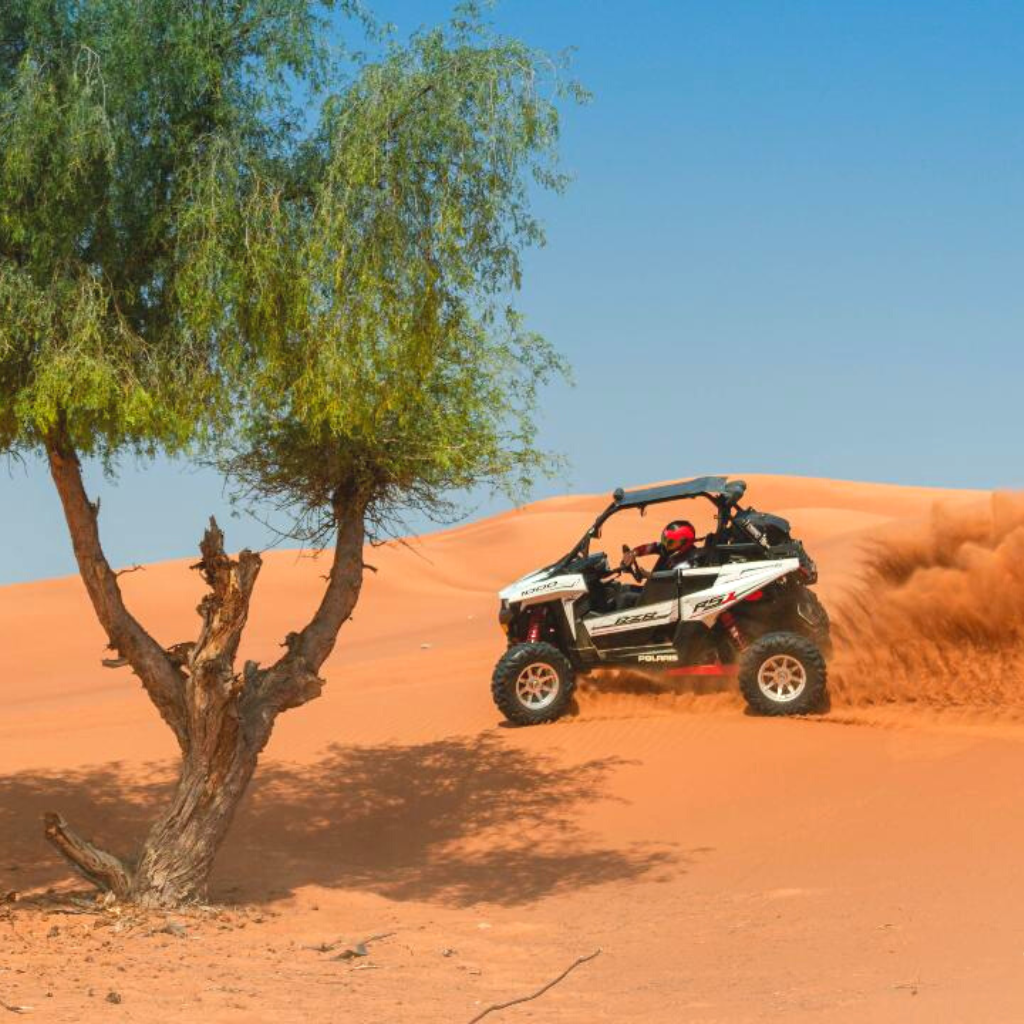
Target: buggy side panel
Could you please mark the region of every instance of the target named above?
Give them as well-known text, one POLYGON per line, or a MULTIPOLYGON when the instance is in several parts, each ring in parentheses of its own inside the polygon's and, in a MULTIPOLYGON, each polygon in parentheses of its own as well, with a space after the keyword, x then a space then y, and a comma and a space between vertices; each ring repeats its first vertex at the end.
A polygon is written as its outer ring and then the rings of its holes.
MULTIPOLYGON (((656 628, 669 625, 677 621, 679 617, 679 601, 674 595, 670 600, 587 618, 586 627, 591 638, 596 642, 605 637, 613 637, 620 638, 621 634, 635 633, 639 631, 647 632, 656 628)), ((621 637, 622 642, 627 642, 625 637, 621 637)))
POLYGON ((721 612, 759 590, 799 569, 800 563, 798 559, 792 558, 747 563, 743 562, 731 563, 720 567, 683 570, 680 577, 685 580, 704 577, 709 581, 706 587, 686 594, 681 598, 681 619, 685 621, 702 621, 709 626, 721 612))

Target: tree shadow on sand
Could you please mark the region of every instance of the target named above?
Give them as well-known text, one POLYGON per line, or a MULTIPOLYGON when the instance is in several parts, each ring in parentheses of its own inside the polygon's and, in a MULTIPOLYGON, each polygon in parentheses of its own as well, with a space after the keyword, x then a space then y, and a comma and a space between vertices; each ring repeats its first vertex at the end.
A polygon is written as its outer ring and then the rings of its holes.
MULTIPOLYGON (((580 824, 580 814, 591 804, 612 799, 606 792, 609 774, 628 762, 612 757, 570 764, 505 743, 493 732, 472 738, 450 738, 423 744, 334 747, 319 762, 306 766, 269 762, 260 768, 219 860, 210 897, 219 901, 257 901, 282 897, 304 885, 361 889, 396 900, 419 900, 464 907, 481 901, 516 906, 559 892, 597 884, 678 873, 688 858, 666 846, 637 843, 619 849, 602 844, 580 824)), ((56 809, 98 842, 124 854, 136 847, 167 796, 168 774, 163 767, 133 778, 115 764, 63 775, 22 773, 0 779, 0 889, 27 890, 54 885, 69 878, 64 862, 42 841, 40 821, 43 811, 56 809)))

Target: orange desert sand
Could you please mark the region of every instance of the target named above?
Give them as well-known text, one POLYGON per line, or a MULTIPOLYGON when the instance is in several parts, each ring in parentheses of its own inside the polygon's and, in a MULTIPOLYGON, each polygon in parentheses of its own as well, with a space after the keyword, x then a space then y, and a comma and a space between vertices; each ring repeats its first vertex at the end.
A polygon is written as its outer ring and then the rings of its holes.
MULTIPOLYGON (((989 494, 777 477, 748 477, 750 504, 787 516, 820 565, 820 593, 842 626, 844 601, 854 608, 837 648, 831 713, 801 720, 765 720, 747 715, 738 695, 612 676, 583 683, 577 715, 538 729, 504 729, 489 697, 489 676, 504 643, 496 623, 497 589, 568 550, 607 497, 564 497, 365 555, 376 568, 327 668, 324 698, 282 717, 215 871, 211 911, 125 920, 110 912, 74 914, 45 891, 90 897, 42 839, 41 815, 52 808, 105 846, 129 853, 154 815, 174 768, 174 742, 128 669, 103 669, 104 641, 77 577, 0 588, 0 891, 20 894, 0 907, 0 1000, 40 1021, 467 1022, 489 1005, 534 992, 581 955, 603 951, 537 1000, 491 1014, 487 1022, 1006 1022, 1024 1020, 1024 685, 1011 658, 986 667, 964 651, 985 649, 986 601, 1015 645, 1024 572, 1024 541, 1016 518, 988 543, 970 537, 975 524, 1002 515, 989 494), (872 596, 855 607, 867 539, 925 536, 943 516, 958 524, 956 557, 872 596), (334 959, 346 944, 384 933, 361 959, 334 959), (901 605, 932 608, 908 637, 901 605), (948 645, 928 650, 928 621, 940 621, 948 645), (899 652, 921 650, 921 673, 899 652), (942 618, 947 598, 965 610, 942 618)), ((317 602, 326 561, 276 550, 267 554, 241 656, 266 661, 317 602)), ((195 636, 200 581, 184 559, 121 577, 132 610, 166 645, 195 636)), ((651 540, 664 517, 657 508, 646 518, 620 516, 599 544, 614 557, 622 541, 651 540)))

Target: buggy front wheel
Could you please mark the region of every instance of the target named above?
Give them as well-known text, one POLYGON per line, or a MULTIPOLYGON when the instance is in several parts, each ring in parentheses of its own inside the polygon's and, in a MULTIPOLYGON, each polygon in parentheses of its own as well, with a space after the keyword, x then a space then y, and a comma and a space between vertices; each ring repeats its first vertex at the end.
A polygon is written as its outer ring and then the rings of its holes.
POLYGON ((774 632, 760 637, 745 650, 740 658, 739 685, 748 705, 757 713, 774 716, 806 714, 821 707, 824 701, 827 680, 825 660, 817 645, 805 636, 790 632, 774 632))
POLYGON ((519 643, 511 647, 497 663, 492 678, 492 694, 495 704, 509 722, 518 725, 530 725, 553 721, 562 716, 570 705, 575 687, 575 681, 572 666, 561 652, 549 643, 519 643))

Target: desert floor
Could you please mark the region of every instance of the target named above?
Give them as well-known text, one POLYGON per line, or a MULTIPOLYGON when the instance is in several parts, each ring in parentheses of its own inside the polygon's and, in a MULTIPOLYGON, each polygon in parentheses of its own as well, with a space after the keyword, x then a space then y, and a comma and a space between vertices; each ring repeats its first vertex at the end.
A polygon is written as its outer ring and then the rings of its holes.
MULTIPOLYGON (((582 955, 603 951, 540 998, 487 1017, 488 1022, 1000 1022, 1024 1020, 1024 729, 1010 704, 892 696, 885 679, 862 678, 839 694, 827 716, 779 721, 750 717, 734 692, 698 693, 612 677, 585 683, 576 716, 539 729, 504 729, 489 698, 489 675, 503 641, 495 621, 498 588, 569 549, 605 499, 562 498, 365 556, 377 568, 331 662, 323 699, 283 717, 218 865, 209 910, 145 918, 82 910, 68 895, 91 899, 41 838, 41 814, 52 809, 110 848, 129 853, 156 811, 174 769, 174 743, 129 671, 102 669, 103 640, 76 577, 0 589, 0 893, 19 893, 0 906, 0 1000, 42 1021, 468 1022, 486 1006, 534 991, 582 955), (335 959, 347 944, 378 935, 363 958, 335 959)), ((775 477, 749 477, 751 503, 789 517, 822 568, 822 598, 837 608, 856 587, 865 541, 928 519, 934 509, 982 509, 987 495, 775 477)), ((243 656, 266 660, 316 602, 324 561, 276 551, 266 556, 243 656)), ((200 582, 181 560, 122 577, 131 608, 168 644, 194 636, 200 582)), ((605 551, 655 537, 663 517, 656 511, 607 531, 605 551)))

